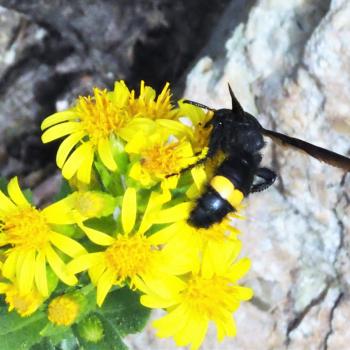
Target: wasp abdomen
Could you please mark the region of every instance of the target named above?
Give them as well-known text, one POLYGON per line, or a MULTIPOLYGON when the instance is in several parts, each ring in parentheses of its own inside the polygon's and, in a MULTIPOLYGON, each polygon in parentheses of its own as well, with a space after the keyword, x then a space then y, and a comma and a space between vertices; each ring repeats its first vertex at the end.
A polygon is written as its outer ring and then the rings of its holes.
POLYGON ((231 181, 225 177, 220 175, 215 175, 209 184, 207 189, 203 195, 198 200, 189 217, 188 222, 192 225, 199 228, 208 228, 213 224, 219 222, 229 213, 236 210, 235 209, 240 203, 244 197, 242 192, 236 189, 231 181))

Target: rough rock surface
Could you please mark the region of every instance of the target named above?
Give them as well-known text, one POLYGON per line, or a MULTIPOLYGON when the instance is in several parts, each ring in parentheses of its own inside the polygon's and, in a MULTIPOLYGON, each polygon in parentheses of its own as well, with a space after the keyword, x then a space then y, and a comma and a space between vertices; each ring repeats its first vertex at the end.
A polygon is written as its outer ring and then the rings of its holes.
MULTIPOLYGON (((222 18, 215 24, 199 14, 200 1, 196 1, 196 8, 187 9, 182 1, 179 11, 194 27, 174 22, 175 14, 171 7, 161 15, 157 6, 146 20, 142 9, 135 12, 137 20, 128 50, 124 50, 119 62, 113 62, 113 55, 126 43, 119 43, 115 27, 125 22, 109 23, 103 32, 93 31, 102 42, 89 36, 90 27, 82 20, 66 25, 79 12, 62 11, 55 21, 48 20, 65 1, 22 1, 0 0, 0 4, 19 11, 0 9, 0 98, 0 173, 6 175, 20 171, 31 174, 32 182, 37 183, 35 170, 43 163, 35 164, 38 153, 49 151, 41 149, 33 131, 45 115, 67 104, 76 94, 86 91, 93 84, 109 85, 114 78, 129 77, 134 81, 145 78, 139 70, 130 71, 134 63, 145 70, 135 56, 151 61, 153 52, 161 60, 154 63, 156 68, 168 60, 172 63, 159 76, 157 81, 179 78, 194 55, 199 52, 199 60, 187 76, 185 96, 213 107, 230 107, 227 85, 228 81, 245 108, 257 117, 265 127, 278 130, 344 154, 349 154, 350 117, 350 1, 343 0, 237 0, 228 5, 222 18), (212 37, 205 48, 200 52, 198 23, 212 31, 212 37), (34 168, 23 170, 23 159, 34 168), (11 140, 15 147, 5 146, 4 140, 11 140), (180 52, 188 59, 182 62, 180 52), (183 49, 193 44, 192 51, 183 49), (163 42, 168 49, 162 52, 163 42)), ((246 221, 237 223, 243 233, 244 253, 253 260, 253 267, 245 282, 255 290, 254 301, 243 304, 236 314, 238 336, 218 344, 215 339, 215 331, 211 328, 202 350, 316 349, 349 350, 350 335, 348 324, 350 316, 349 286, 350 280, 350 179, 342 171, 329 167, 292 150, 283 149, 267 140, 263 164, 276 170, 280 177, 276 184, 267 191, 252 195, 247 200, 246 221)), ((133 350, 177 349, 172 340, 156 339, 150 324, 144 333, 128 337, 128 342, 133 350)), ((88 17, 93 3, 84 8, 88 17)), ((36 192, 47 191, 45 182, 36 192)), ((73 3, 77 10, 83 2, 77 1, 73 3)), ((106 24, 96 20, 96 28, 106 24)))
MULTIPOLYGON (((267 140, 263 164, 276 170, 280 177, 276 184, 267 191, 252 195, 246 201, 246 221, 237 223, 243 232, 244 254, 250 256, 254 265, 245 282, 255 289, 255 300, 242 306, 236 315, 238 336, 218 344, 214 341, 215 331, 211 332, 202 348, 207 350, 315 349, 349 350, 350 333, 348 327, 350 312, 349 286, 350 280, 350 210, 349 201, 350 179, 342 171, 325 165, 293 150, 283 149, 267 140)), ((350 2, 346 0, 259 0, 251 9, 246 20, 235 27, 226 43, 226 55, 211 56, 211 43, 188 76, 184 96, 215 108, 231 106, 227 86, 228 81, 246 110, 257 116, 265 127, 278 130, 344 154, 349 154, 350 116, 350 2)), ((154 340, 147 334, 129 339, 136 349, 176 349, 172 341, 154 340), (140 336, 149 346, 140 345, 140 336)))

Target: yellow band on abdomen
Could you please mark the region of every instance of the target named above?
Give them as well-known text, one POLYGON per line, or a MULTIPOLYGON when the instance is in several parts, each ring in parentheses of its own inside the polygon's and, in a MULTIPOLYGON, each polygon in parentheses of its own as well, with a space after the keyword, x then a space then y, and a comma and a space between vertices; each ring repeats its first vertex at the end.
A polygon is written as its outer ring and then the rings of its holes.
POLYGON ((243 193, 235 188, 231 181, 225 177, 220 175, 218 175, 213 177, 210 183, 210 186, 217 192, 218 192, 221 197, 229 202, 233 208, 235 208, 240 204, 244 197, 243 193))

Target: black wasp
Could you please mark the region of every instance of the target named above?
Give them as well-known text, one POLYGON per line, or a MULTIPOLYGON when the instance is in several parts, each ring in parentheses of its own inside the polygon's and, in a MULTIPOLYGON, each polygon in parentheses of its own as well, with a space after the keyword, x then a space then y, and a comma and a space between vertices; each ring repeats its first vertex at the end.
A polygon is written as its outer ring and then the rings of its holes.
POLYGON ((214 112, 212 119, 207 122, 205 127, 212 126, 208 144, 208 152, 205 158, 183 170, 191 168, 207 159, 213 158, 221 150, 226 157, 217 169, 215 175, 208 184, 203 194, 199 197, 195 206, 191 211, 188 221, 192 226, 200 228, 208 228, 213 224, 219 222, 229 213, 235 210, 235 206, 240 197, 236 191, 241 191, 241 199, 251 193, 263 191, 273 184, 276 178, 275 172, 265 167, 260 167, 262 157, 260 153, 265 144, 263 136, 268 136, 273 140, 285 146, 290 146, 305 152, 311 156, 330 165, 350 171, 350 158, 341 155, 290 136, 263 128, 254 116, 244 111, 242 107, 234 95, 230 86, 229 87, 232 103, 232 109, 213 109, 193 101, 187 100, 183 103, 188 103, 214 112))

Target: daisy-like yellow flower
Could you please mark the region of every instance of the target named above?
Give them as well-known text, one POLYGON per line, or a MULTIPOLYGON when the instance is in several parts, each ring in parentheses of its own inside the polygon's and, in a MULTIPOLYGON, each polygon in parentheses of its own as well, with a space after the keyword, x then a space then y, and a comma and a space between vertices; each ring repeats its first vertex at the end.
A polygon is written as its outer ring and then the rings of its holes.
POLYGON ((215 322, 218 332, 218 340, 220 341, 226 336, 236 336, 236 327, 232 313, 238 309, 241 301, 249 300, 253 294, 250 288, 240 286, 236 283, 250 269, 250 260, 246 258, 234 262, 239 254, 241 246, 238 240, 235 246, 225 246, 221 253, 221 259, 214 261, 205 253, 200 268, 182 278, 176 276, 177 282, 173 282, 171 291, 149 285, 145 282, 141 288, 145 294, 141 298, 141 304, 151 308, 164 308, 168 309, 168 314, 153 323, 159 337, 166 337, 173 336, 178 346, 183 346, 191 344, 191 350, 197 350, 203 341, 210 321, 215 322))
POLYGON ((3 264, 2 271, 3 276, 12 281, 16 281, 18 289, 21 295, 28 295, 35 287, 42 296, 47 297, 49 293, 47 278, 47 263, 60 280, 69 285, 74 285, 77 281, 76 277, 66 270, 66 265, 57 251, 73 258, 85 252, 84 248, 74 240, 62 234, 55 231, 55 225, 74 224, 74 216, 70 207, 56 203, 40 211, 30 204, 20 189, 17 177, 10 180, 7 188, 9 197, 0 191, 0 246, 6 248, 6 259, 3 264))
POLYGON ((93 284, 97 286, 97 304, 101 306, 107 294, 113 285, 124 285, 127 281, 132 288, 139 279, 145 280, 150 282, 160 275, 163 267, 162 256, 158 246, 163 243, 157 239, 153 239, 154 235, 147 236, 147 232, 153 224, 158 224, 169 223, 183 219, 186 214, 189 203, 182 203, 171 208, 159 215, 160 209, 164 203, 170 200, 170 196, 169 192, 158 193, 152 192, 146 208, 139 225, 137 224, 138 220, 137 203, 137 194, 135 188, 128 188, 124 194, 121 211, 121 222, 124 233, 117 233, 115 237, 106 234, 88 227, 83 224, 79 225, 93 243, 107 248, 103 251, 81 255, 71 261, 68 265, 69 270, 73 273, 77 273, 89 269, 89 273, 93 284))
POLYGON ((38 291, 34 288, 28 292, 24 293, 19 290, 17 283, 11 282, 0 282, 0 294, 5 294, 5 301, 8 305, 8 312, 15 310, 21 317, 25 317, 29 316, 35 312, 43 303, 45 299, 38 291))
POLYGON ((167 188, 172 188, 176 187, 178 176, 172 176, 167 179, 167 175, 179 173, 182 169, 195 162, 197 158, 193 153, 190 142, 183 138, 179 140, 175 138, 171 138, 168 134, 160 130, 149 135, 138 134, 126 145, 125 150, 131 157, 132 166, 129 173, 130 177, 140 182, 143 187, 150 187, 161 181, 166 181, 168 184, 167 188))
POLYGON ((41 126, 45 131, 42 136, 42 141, 46 143, 68 135, 68 136, 61 144, 57 152, 56 161, 59 168, 62 168, 62 173, 65 178, 70 179, 77 173, 78 180, 85 183, 89 183, 91 178, 91 170, 95 152, 97 152, 103 164, 111 171, 115 171, 117 167, 113 154, 111 138, 128 123, 128 116, 123 109, 124 106, 127 102, 129 91, 124 83, 119 83, 118 88, 112 94, 106 90, 94 89, 94 96, 80 97, 75 106, 65 111, 56 113, 46 118, 43 122, 41 126))

